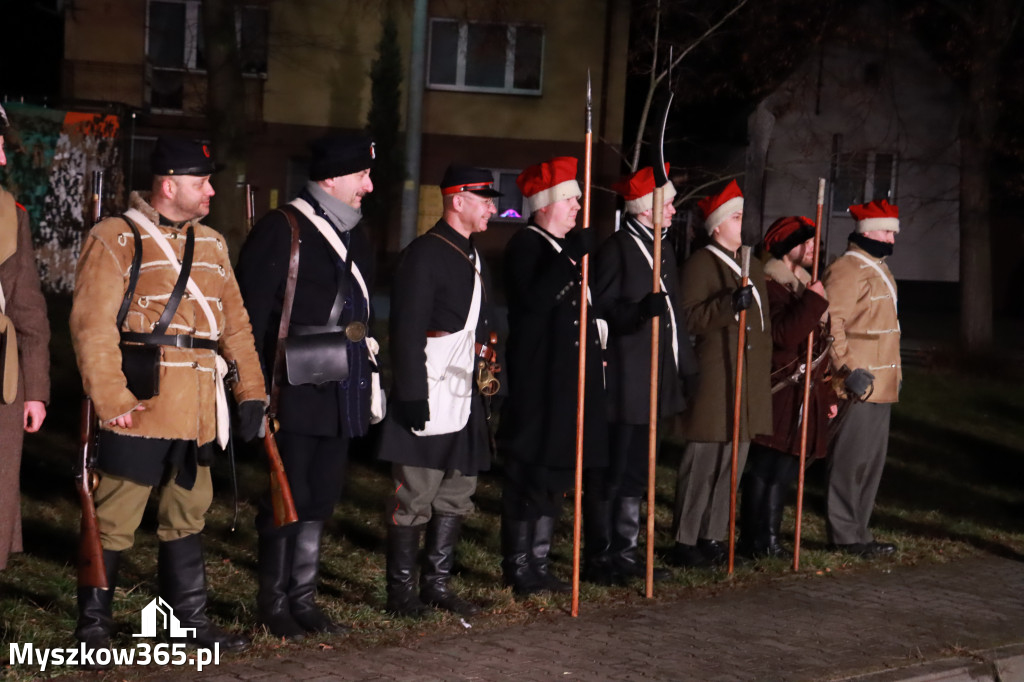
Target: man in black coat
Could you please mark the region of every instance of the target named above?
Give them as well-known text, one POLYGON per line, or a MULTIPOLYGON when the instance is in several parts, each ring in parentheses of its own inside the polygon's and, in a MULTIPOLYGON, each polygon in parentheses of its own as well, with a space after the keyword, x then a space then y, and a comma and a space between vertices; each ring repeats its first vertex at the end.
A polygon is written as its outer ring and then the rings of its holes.
MULTIPOLYGON (((585 511, 587 579, 605 585, 645 576, 645 563, 638 558, 641 500, 647 493, 650 407, 651 318, 659 317, 658 417, 667 417, 683 412, 696 384, 698 367, 677 295, 678 267, 671 246, 661 248, 661 287, 653 293, 653 195, 656 184, 653 168, 646 167, 612 186, 625 200, 625 215, 620 228, 602 246, 595 257, 594 290, 597 312, 610 326, 607 356, 608 414, 610 429, 609 467, 587 478, 585 511)), ((661 240, 665 240, 675 210, 673 199, 676 193, 672 183, 665 184, 661 240)), ((668 577, 668 571, 655 571, 656 580, 668 577)))
POLYGON ((254 227, 240 253, 237 275, 271 394, 270 414, 281 422, 276 437, 300 522, 279 529, 274 526, 269 494, 262 499, 256 521, 259 537, 259 572, 258 617, 274 636, 298 639, 308 632, 339 633, 349 629, 332 621, 314 602, 323 529, 341 495, 346 472, 350 439, 366 434, 369 425, 376 342, 366 336, 371 314, 369 289, 373 261, 369 241, 360 223, 362 198, 373 189, 370 173, 374 157, 373 143, 361 134, 322 137, 311 144, 310 180, 294 201, 265 215, 254 227), (348 371, 318 378, 300 375, 295 363, 299 355, 279 349, 279 334, 291 341, 316 334, 331 334, 331 348, 323 355, 335 357, 348 371), (293 223, 298 229, 298 266, 288 328, 280 329, 293 246, 293 223))
POLYGON ((400 256, 392 290, 390 317, 390 349, 393 366, 391 401, 381 434, 379 458, 392 464, 393 489, 384 518, 387 528, 387 610, 400 615, 421 617, 430 605, 470 617, 480 609, 452 592, 449 583, 463 518, 472 511, 478 474, 491 466, 485 407, 475 381, 476 361, 481 345, 487 343, 494 323, 488 269, 471 242, 473 233, 486 231, 489 217, 497 212, 492 199, 501 194, 492 188, 493 178, 487 169, 450 166, 441 182, 444 216, 432 229, 409 244, 400 256), (416 560, 423 528, 427 528, 419 596, 416 592, 416 560))
MULTIPOLYGON (((503 407, 497 442, 505 473, 502 497, 503 572, 505 581, 519 596, 545 590, 564 592, 571 588, 547 570, 552 537, 564 494, 574 486, 580 339, 581 259, 587 251, 590 230, 573 232, 581 194, 576 178, 577 158, 558 157, 524 170, 516 181, 530 205, 531 222, 510 239, 503 258, 509 319, 509 334, 506 372, 509 394, 503 407)), ((607 457, 607 430, 601 333, 593 309, 589 306, 585 376, 584 466, 604 467, 607 457)))

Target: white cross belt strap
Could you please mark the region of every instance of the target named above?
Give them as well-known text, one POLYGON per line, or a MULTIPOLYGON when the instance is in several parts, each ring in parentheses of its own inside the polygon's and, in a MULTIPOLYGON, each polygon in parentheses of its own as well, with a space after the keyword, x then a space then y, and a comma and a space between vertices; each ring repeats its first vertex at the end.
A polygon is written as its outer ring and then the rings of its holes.
MULTIPOLYGON (((141 227, 151 237, 161 250, 176 273, 180 273, 181 267, 174 252, 167 239, 147 217, 137 209, 130 209, 123 214, 141 227)), ((206 316, 210 330, 211 339, 218 340, 220 335, 216 320, 205 296, 193 279, 189 277, 186 286, 187 290, 191 293, 206 316)))
POLYGON ((848 251, 843 255, 850 255, 858 258, 863 261, 875 270, 884 282, 890 293, 895 312, 898 314, 897 301, 897 296, 895 287, 878 264, 863 254, 855 251, 848 251))
MULTIPOLYGON (((742 281, 742 272, 738 264, 714 246, 710 244, 704 247, 708 250, 731 269, 742 281)), ((763 331, 765 327, 764 320, 764 313, 762 304, 758 290, 755 285, 752 289, 753 295, 758 307, 760 317, 761 329, 763 331)))
MULTIPOLYGON (((323 217, 316 214, 310 204, 302 198, 297 198, 289 203, 302 213, 317 229, 344 263, 347 259, 347 250, 335 229, 323 217)), ((351 266, 352 275, 359 285, 367 304, 369 312, 370 300, 367 286, 356 263, 352 261, 351 266)))
MULTIPOLYGON (((599 318, 593 318, 597 329, 602 350, 607 348, 608 333, 608 325, 606 320, 599 318)), ((557 253, 562 253, 563 249, 555 240, 552 235, 534 225, 527 225, 527 229, 531 230, 544 237, 557 253)), ((588 303, 592 306, 593 302, 590 288, 588 283, 587 294, 588 303)))
POLYGON ((441 435, 460 431, 465 427, 471 414, 475 363, 475 347, 476 329, 481 306, 481 294, 480 257, 474 248, 474 288, 465 327, 460 331, 442 336, 425 338, 425 345, 429 416, 423 430, 412 430, 413 435, 421 436, 441 435))
MULTIPOLYGON (((678 337, 676 317, 673 308, 671 300, 667 300, 667 306, 670 318, 670 325, 672 332, 672 350, 677 369, 678 371, 678 337)), ((636 243, 639 249, 646 259, 653 272, 654 265, 652 256, 646 249, 643 244, 641 239, 635 234, 629 233, 636 243)), ((668 294, 664 278, 660 277, 659 281, 661 291, 668 294)))

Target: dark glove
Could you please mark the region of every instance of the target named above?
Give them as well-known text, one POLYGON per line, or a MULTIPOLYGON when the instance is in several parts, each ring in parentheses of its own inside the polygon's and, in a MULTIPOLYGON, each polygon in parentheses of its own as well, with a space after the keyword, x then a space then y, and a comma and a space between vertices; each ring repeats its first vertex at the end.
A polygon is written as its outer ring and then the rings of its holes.
POLYGON ((396 421, 401 425, 411 430, 423 430, 427 421, 429 420, 429 404, 427 399, 406 401, 397 400, 391 405, 396 421))
POLYGON ((753 302, 753 285, 748 285, 740 288, 733 292, 732 299, 732 307, 734 312, 738 313, 749 308, 753 302))
POLYGON ((592 253, 596 245, 595 229, 574 229, 566 236, 564 249, 567 255, 575 261, 579 262, 583 256, 592 253))
POLYGON ((661 292, 652 292, 645 295, 638 303, 638 308, 642 322, 664 314, 667 310, 667 293, 661 292))
POLYGON ((688 374, 682 377, 684 397, 688 406, 691 406, 696 398, 699 385, 700 377, 699 373, 695 373, 691 374, 688 374))
POLYGON ((871 387, 875 376, 866 370, 861 368, 856 368, 844 379, 844 384, 846 391, 859 397, 864 396, 871 387))
POLYGON ((257 437, 261 428, 265 412, 265 406, 262 400, 248 400, 242 402, 238 407, 239 426, 238 431, 238 435, 243 441, 247 442, 251 441, 257 437))

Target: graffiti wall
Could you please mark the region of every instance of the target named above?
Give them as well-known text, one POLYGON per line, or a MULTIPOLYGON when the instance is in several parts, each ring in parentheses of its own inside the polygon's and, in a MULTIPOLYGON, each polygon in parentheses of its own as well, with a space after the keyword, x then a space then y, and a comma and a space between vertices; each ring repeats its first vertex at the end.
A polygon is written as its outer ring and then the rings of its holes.
POLYGON ((120 126, 117 116, 51 109, 16 103, 4 103, 13 132, 5 138, 9 165, 0 170, 0 181, 29 212, 40 275, 45 289, 67 293, 73 289, 75 268, 84 237, 93 223, 93 171, 103 171, 101 208, 105 216, 123 211, 124 181, 120 160, 120 126))

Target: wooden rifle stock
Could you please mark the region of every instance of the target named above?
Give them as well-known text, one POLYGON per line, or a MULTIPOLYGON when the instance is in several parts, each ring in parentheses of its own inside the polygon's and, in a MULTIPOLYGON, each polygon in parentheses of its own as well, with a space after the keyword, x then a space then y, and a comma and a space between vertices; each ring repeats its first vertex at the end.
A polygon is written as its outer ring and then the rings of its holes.
POLYGON ((97 423, 94 407, 90 398, 86 397, 82 402, 80 432, 80 466, 76 481, 82 512, 80 528, 80 539, 78 559, 78 586, 104 589, 108 589, 93 494, 94 475, 91 468, 91 461, 95 443, 97 423))
POLYGON ((268 459, 270 470, 270 490, 274 522, 275 526, 279 527, 299 521, 287 477, 273 433, 268 419, 264 417, 263 427, 264 431, 263 440, 268 459))

